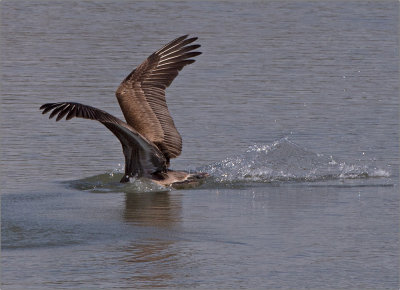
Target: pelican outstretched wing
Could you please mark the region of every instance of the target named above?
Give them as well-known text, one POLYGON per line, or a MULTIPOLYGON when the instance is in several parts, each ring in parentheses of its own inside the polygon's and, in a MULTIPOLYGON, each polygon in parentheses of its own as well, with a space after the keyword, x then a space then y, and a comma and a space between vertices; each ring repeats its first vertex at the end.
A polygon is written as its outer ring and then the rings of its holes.
POLYGON ((127 181, 127 177, 136 176, 148 176, 152 173, 166 170, 166 159, 160 150, 132 127, 121 120, 106 112, 96 108, 78 103, 70 102, 61 102, 57 103, 48 103, 41 106, 42 113, 45 114, 51 111, 49 118, 52 118, 57 115, 56 122, 66 116, 66 121, 75 117, 99 121, 105 126, 118 138, 122 145, 123 151, 125 158, 125 175, 122 181, 127 181))
POLYGON ((161 151, 167 159, 176 157, 181 153, 182 147, 182 140, 180 135, 176 128, 167 106, 165 96, 165 90, 172 82, 183 67, 194 62, 194 57, 202 53, 195 50, 201 45, 189 45, 198 38, 190 38, 186 35, 172 41, 151 55, 125 78, 118 88, 116 94, 118 101, 127 123, 148 140, 156 145, 161 151))

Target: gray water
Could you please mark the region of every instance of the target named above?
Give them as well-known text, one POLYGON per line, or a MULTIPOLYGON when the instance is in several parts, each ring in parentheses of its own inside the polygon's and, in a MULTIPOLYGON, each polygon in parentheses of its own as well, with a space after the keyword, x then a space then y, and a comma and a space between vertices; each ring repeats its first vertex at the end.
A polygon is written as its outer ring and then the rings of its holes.
POLYGON ((348 288, 399 289, 399 94, 398 1, 260 1, 256 2, 218 1, 137 2, 119 1, 6 1, 1 2, 1 149, 2 289, 104 289, 169 287, 202 288, 348 288), (159 188, 144 180, 133 180, 128 184, 118 184, 124 160, 118 140, 99 123, 79 119, 57 123, 40 114, 39 107, 45 102, 73 101, 95 106, 122 118, 114 93, 121 80, 152 52, 174 38, 187 33, 199 37, 203 53, 194 64, 186 67, 166 92, 169 108, 184 141, 182 156, 172 161, 172 168, 209 171, 213 177, 195 190, 171 190, 159 188))

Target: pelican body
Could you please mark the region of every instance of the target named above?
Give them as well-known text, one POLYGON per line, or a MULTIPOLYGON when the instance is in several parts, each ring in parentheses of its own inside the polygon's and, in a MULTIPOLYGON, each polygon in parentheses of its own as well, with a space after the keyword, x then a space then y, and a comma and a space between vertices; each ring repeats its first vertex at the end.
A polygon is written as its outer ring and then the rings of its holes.
POLYGON ((202 54, 195 50, 201 46, 193 43, 197 38, 190 38, 186 35, 173 40, 151 55, 125 78, 119 86, 116 92, 117 99, 125 119, 124 121, 100 109, 74 102, 68 102, 46 103, 40 107, 44 114, 51 112, 49 118, 56 116, 56 122, 66 116, 66 121, 74 117, 95 120, 101 123, 111 131, 120 141, 125 159, 125 172, 121 182, 128 182, 131 177, 145 177, 163 186, 170 186, 179 188, 198 185, 209 174, 205 173, 190 173, 182 171, 174 171, 169 169, 171 158, 175 158, 181 154, 182 148, 182 139, 176 128, 168 109, 165 97, 165 91, 170 85, 183 67, 196 61, 192 58, 202 54))

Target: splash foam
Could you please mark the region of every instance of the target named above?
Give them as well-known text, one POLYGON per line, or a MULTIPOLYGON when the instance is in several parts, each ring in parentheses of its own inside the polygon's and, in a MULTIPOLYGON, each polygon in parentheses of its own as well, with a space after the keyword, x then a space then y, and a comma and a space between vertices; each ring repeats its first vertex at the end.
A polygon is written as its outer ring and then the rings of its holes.
POLYGON ((309 151, 294 143, 285 138, 268 145, 253 145, 242 155, 227 158, 223 160, 198 169, 198 170, 207 172, 219 182, 234 182, 247 181, 262 182, 285 181, 315 181, 329 179, 346 179, 372 177, 387 177, 391 174, 382 169, 373 168, 363 165, 349 164, 337 161, 331 156, 329 157, 309 151))

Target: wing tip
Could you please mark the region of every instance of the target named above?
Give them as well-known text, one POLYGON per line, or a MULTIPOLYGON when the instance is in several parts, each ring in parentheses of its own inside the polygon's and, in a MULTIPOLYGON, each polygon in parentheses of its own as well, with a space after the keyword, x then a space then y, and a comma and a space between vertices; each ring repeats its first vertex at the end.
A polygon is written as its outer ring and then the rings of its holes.
POLYGON ((199 39, 197 36, 195 36, 188 38, 190 35, 191 34, 186 34, 182 36, 177 38, 174 40, 172 41, 176 41, 179 42, 179 43, 183 41, 187 42, 188 43, 186 44, 191 43, 199 39))
POLYGON ((193 42, 199 39, 198 38, 197 36, 193 37, 192 37, 187 40, 191 40, 193 42))

